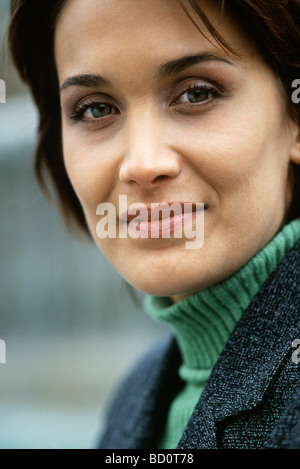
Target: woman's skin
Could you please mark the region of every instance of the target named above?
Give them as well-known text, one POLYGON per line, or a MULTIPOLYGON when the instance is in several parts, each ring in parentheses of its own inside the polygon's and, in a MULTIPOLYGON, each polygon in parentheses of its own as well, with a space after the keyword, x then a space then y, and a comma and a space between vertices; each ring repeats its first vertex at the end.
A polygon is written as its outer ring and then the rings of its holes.
POLYGON ((297 126, 288 116, 283 92, 275 76, 232 21, 215 10, 211 2, 201 1, 201 6, 217 29, 239 55, 230 54, 221 48, 209 34, 187 2, 182 2, 205 36, 197 29, 177 0, 68 0, 58 20, 55 36, 55 54, 61 91, 64 160, 69 177, 83 207, 90 230, 99 248, 120 273, 133 285, 146 293, 173 297, 174 301, 222 280, 236 271, 269 242, 282 226, 291 198, 291 191, 288 174, 290 161, 300 162, 300 152, 297 126), (119 195, 126 195, 129 203, 157 203, 188 202, 205 204, 205 237, 202 249, 185 249, 186 239, 167 239, 97 238, 96 227, 100 217, 95 213, 98 205, 107 202, 114 205, 119 216, 119 195), (94 75, 97 79, 71 79, 80 75, 94 75))

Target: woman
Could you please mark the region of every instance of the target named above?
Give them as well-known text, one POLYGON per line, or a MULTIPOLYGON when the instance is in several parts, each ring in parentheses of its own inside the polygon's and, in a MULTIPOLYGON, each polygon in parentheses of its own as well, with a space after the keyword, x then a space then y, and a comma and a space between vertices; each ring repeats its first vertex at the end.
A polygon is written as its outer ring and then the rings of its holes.
POLYGON ((12 54, 22 77, 30 86, 40 114, 39 138, 36 156, 36 169, 40 180, 44 180, 44 171, 51 176, 57 191, 57 200, 70 228, 75 223, 92 237, 103 253, 127 281, 146 294, 146 308, 154 318, 169 323, 174 334, 147 354, 122 385, 112 405, 99 448, 281 448, 300 447, 300 388, 297 350, 291 346, 300 336, 299 312, 300 300, 300 208, 299 204, 300 170, 300 108, 291 97, 300 72, 300 1, 284 1, 130 0, 59 0, 40 3, 33 0, 14 0, 12 4, 10 43, 12 54))

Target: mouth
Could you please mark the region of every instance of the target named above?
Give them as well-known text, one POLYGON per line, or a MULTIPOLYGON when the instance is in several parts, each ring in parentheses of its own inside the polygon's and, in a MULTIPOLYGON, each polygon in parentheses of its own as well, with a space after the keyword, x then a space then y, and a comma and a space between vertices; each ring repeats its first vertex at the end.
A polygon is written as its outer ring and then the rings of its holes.
POLYGON ((176 232, 182 233, 182 229, 187 225, 191 225, 196 219, 198 212, 208 209, 206 205, 202 203, 180 202, 173 202, 171 203, 152 203, 151 205, 147 204, 132 204, 128 210, 120 214, 119 219, 121 223, 127 223, 129 232, 134 231, 140 235, 136 237, 147 238, 168 238, 172 234, 176 234, 176 232))

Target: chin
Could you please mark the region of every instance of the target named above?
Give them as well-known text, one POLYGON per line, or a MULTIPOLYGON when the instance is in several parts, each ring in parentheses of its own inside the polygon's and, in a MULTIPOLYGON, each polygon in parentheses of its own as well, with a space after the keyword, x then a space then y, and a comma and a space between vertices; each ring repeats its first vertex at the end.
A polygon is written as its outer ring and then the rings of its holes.
POLYGON ((126 278, 127 281, 135 288, 143 293, 154 296, 168 297, 179 296, 187 296, 192 294, 206 287, 206 285, 199 283, 199 280, 194 282, 191 281, 187 282, 186 279, 172 278, 167 279, 164 275, 162 279, 154 278, 156 279, 146 278, 142 278, 137 279, 133 278, 126 278))

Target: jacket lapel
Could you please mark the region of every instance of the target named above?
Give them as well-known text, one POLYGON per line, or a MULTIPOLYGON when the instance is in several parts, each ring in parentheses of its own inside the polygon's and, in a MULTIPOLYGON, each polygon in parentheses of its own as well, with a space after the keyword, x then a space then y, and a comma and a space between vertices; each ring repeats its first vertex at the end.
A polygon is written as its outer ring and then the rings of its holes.
POLYGON ((217 423, 242 411, 254 409, 262 400, 274 376, 284 359, 293 352, 291 345, 294 339, 300 338, 300 242, 296 247, 289 253, 256 296, 237 325, 218 360, 214 368, 186 429, 178 445, 177 449, 188 449, 199 448, 214 449, 218 448, 217 423))

